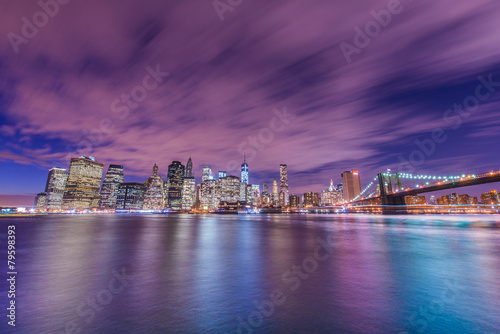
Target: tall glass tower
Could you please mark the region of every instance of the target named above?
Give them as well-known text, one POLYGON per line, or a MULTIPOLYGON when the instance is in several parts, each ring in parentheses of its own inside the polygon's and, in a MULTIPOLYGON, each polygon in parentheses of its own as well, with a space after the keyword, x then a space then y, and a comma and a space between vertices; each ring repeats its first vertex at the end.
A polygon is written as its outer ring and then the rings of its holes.
POLYGON ((289 201, 288 179, 287 172, 287 165, 285 164, 280 164, 280 191, 283 192, 284 200, 285 204, 288 205, 289 201))
POLYGON ((183 184, 183 175, 185 175, 185 167, 178 161, 173 161, 168 168, 168 178, 167 182, 168 194, 168 205, 172 208, 177 209, 181 209, 182 192, 183 184))
POLYGON ((191 157, 190 157, 186 165, 185 173, 185 177, 192 178, 193 176, 193 169, 191 157))
POLYGON ((124 179, 124 171, 123 166, 111 164, 109 166, 102 185, 100 195, 100 208, 105 209, 115 209, 118 193, 120 183, 123 183, 124 179))
POLYGON ((249 178, 249 168, 247 163, 246 162, 246 158, 244 158, 244 162, 241 165, 241 182, 247 184, 248 184, 249 178))

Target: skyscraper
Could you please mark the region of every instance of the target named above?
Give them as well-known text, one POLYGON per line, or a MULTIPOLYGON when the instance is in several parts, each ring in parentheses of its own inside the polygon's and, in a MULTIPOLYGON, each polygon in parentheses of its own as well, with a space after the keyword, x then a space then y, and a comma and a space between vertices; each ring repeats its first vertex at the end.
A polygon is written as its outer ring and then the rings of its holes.
POLYGON ((213 180, 212 171, 211 166, 207 165, 203 165, 202 168, 202 182, 209 181, 209 180, 213 180))
POLYGON ((47 194, 44 192, 37 194, 35 200, 34 205, 36 209, 37 212, 43 212, 47 211, 47 194))
POLYGON ((72 158, 70 164, 67 182, 63 198, 63 209, 67 210, 70 209, 81 210, 94 208, 98 208, 100 196, 99 197, 99 192, 103 171, 104 164, 96 161, 93 157, 86 157, 82 156, 78 158, 72 158))
POLYGON ((144 197, 143 209, 148 210, 162 210, 164 207, 164 183, 161 176, 158 173, 158 166, 155 164, 153 168, 152 176, 146 181, 147 187, 145 192, 144 197))
POLYGON ((185 167, 178 161, 173 161, 171 165, 169 165, 168 172, 167 186, 168 190, 167 203, 170 207, 177 210, 181 209, 182 194, 183 180, 183 176, 185 173, 185 167))
POLYGON ((287 170, 287 165, 285 164, 280 164, 280 191, 284 193, 285 205, 288 205, 289 199, 288 179, 287 170))
POLYGON ((223 178, 227 176, 227 172, 225 171, 219 171, 218 173, 218 177, 219 179, 223 178))
POLYGON ((193 173, 193 169, 191 157, 189 157, 189 159, 186 165, 185 174, 184 176, 190 178, 194 177, 193 173))
POLYGON ((247 185, 249 181, 249 168, 245 158, 244 161, 241 165, 241 182, 246 184, 247 185))
POLYGON ((108 169, 101 187, 100 198, 100 208, 103 209, 111 210, 116 208, 116 202, 120 183, 123 183, 124 179, 124 173, 123 166, 119 165, 115 165, 111 164, 108 169))
POLYGON ((271 197, 273 206, 274 205, 278 205, 279 203, 279 197, 278 184, 276 178, 274 178, 273 183, 272 197, 271 197))
MULTIPOLYGON (((221 184, 221 201, 232 202, 236 202, 240 200, 240 196, 241 186, 240 178, 235 176, 228 176, 220 180, 221 184)), ((246 185, 245 187, 245 193, 246 191, 246 185)))
POLYGON ((186 177, 183 179, 182 194, 182 202, 181 206, 182 210, 191 210, 191 208, 195 205, 196 197, 196 191, 195 178, 193 177, 186 177))
POLYGON ((127 182, 123 183, 120 183, 118 188, 116 206, 116 210, 139 210, 143 209, 144 203, 144 198, 146 187, 143 183, 133 182, 127 182))
POLYGON ((60 211, 62 207, 64 192, 68 176, 66 172, 68 170, 61 168, 51 168, 49 172, 45 190, 46 196, 46 207, 47 211, 60 211))
POLYGON ((342 180, 342 188, 345 202, 350 202, 361 193, 361 184, 359 172, 356 169, 351 171, 346 171, 341 174, 342 180))

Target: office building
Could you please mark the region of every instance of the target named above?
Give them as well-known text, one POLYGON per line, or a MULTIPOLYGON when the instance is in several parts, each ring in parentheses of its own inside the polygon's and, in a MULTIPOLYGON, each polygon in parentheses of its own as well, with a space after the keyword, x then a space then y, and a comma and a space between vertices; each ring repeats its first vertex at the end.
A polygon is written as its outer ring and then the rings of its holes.
POLYGON ((67 170, 62 168, 51 168, 49 172, 45 190, 46 196, 46 210, 51 212, 56 211, 60 211, 62 208, 63 198, 68 176, 67 174, 67 170))
POLYGON ((425 196, 413 195, 415 196, 408 195, 410 196, 405 196, 405 204, 408 205, 426 205, 427 203, 426 198, 425 196))
MULTIPOLYGON (((240 201, 240 193, 241 185, 240 178, 235 176, 227 176, 227 177, 220 179, 221 189, 221 201, 231 202, 235 202, 240 201)), ((246 191, 246 186, 245 189, 246 191)))
POLYGON ((175 210, 180 210, 181 208, 182 195, 183 181, 183 176, 185 173, 185 167, 178 161, 173 161, 169 166, 168 171, 167 188, 168 194, 166 198, 167 202, 166 204, 171 208, 175 210))
POLYGON ((200 203, 200 207, 202 210, 213 211, 217 209, 218 205, 218 199, 216 195, 216 180, 208 180, 200 183, 200 195, 199 199, 200 203))
POLYGON ((227 176, 227 172, 225 171, 219 171, 218 174, 218 179, 219 179, 223 178, 227 176))
POLYGON ((196 196, 196 191, 195 178, 193 177, 185 177, 183 181, 182 194, 182 202, 181 206, 182 210, 190 210, 195 206, 196 196))
POLYGON ((119 184, 124 182, 124 171, 123 166, 111 164, 108 169, 101 187, 100 198, 100 208, 106 210, 114 210, 116 206, 116 202, 118 193, 119 184))
POLYGON ((205 166, 202 166, 202 182, 214 180, 213 179, 211 166, 207 165, 203 165, 205 166))
POLYGON ((192 161, 190 156, 186 165, 185 172, 185 177, 190 178, 194 177, 193 170, 193 166, 192 161))
POLYGON ((483 204, 499 204, 500 202, 499 193, 495 190, 493 190, 493 191, 481 194, 481 200, 483 204))
POLYGON ((280 191, 284 193, 285 203, 285 205, 288 205, 289 197, 288 181, 287 166, 286 164, 281 164, 280 167, 280 191))
POLYGON ((142 210, 144 203, 144 198, 146 190, 145 184, 136 182, 125 182, 119 184, 116 203, 115 207, 117 211, 120 210, 142 210))
POLYGON ((296 195, 293 194, 289 196, 289 199, 290 207, 295 208, 299 207, 300 203, 300 197, 296 195))
POLYGON ((310 192, 306 192, 308 193, 304 193, 304 207, 318 207, 319 205, 319 195, 318 193, 310 192))
POLYGON ((47 210, 47 193, 43 192, 36 195, 34 205, 37 213, 38 212, 46 212, 47 210))
POLYGON ((241 182, 246 184, 247 185, 249 181, 249 168, 245 158, 244 161, 241 165, 241 182))
POLYGON ((144 196, 143 209, 148 210, 163 210, 165 205, 164 197, 165 195, 164 183, 161 176, 158 173, 158 166, 155 164, 153 168, 152 176, 146 181, 147 187, 144 196))
POLYGON ((361 184, 359 172, 356 169, 351 171, 346 171, 341 174, 342 180, 342 186, 344 198, 345 202, 351 202, 355 198, 360 195, 361 191, 361 184))
POLYGON ((71 158, 68 177, 63 198, 63 210, 81 210, 97 208, 99 204, 100 197, 99 192, 103 171, 104 164, 96 161, 93 157, 86 157, 82 156, 78 158, 71 158))

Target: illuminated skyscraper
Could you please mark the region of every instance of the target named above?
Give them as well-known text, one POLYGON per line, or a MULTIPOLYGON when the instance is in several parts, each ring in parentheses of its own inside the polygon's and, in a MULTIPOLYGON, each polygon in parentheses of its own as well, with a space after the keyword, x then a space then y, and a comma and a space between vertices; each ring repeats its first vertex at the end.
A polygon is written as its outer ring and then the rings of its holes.
POLYGON ((274 178, 273 182, 272 199, 272 204, 274 205, 278 205, 279 203, 279 197, 278 184, 276 178, 274 178))
POLYGON ((288 179, 287 170, 287 165, 285 164, 280 164, 280 191, 284 193, 285 203, 285 205, 288 205, 289 199, 288 179))
POLYGON ((144 198, 146 190, 146 186, 142 183, 134 182, 126 182, 121 184, 120 182, 117 195, 116 210, 141 210, 144 205, 144 198))
POLYGON ((241 182, 246 184, 247 185, 249 181, 249 168, 245 158, 244 161, 241 165, 241 182))
POLYGON ((300 197, 293 194, 289 196, 289 202, 291 207, 299 207, 300 203, 300 197))
POLYGON ((82 157, 76 158, 72 158, 70 164, 67 182, 63 198, 63 209, 68 210, 72 209, 79 210, 98 208, 100 197, 99 192, 103 171, 104 163, 96 162, 93 157, 82 157))
POLYGON ((304 207, 318 207, 319 205, 319 193, 309 192, 308 193, 304 193, 304 207))
POLYGON ((182 202, 181 206, 182 210, 192 210, 190 209, 194 206, 196 199, 196 191, 195 178, 193 177, 186 177, 183 179, 182 198, 182 202))
POLYGON ((119 165, 113 165, 113 164, 109 166, 101 188, 100 197, 100 208, 109 210, 115 209, 119 186, 120 183, 123 183, 124 179, 124 173, 123 166, 119 165))
POLYGON ((215 188, 216 184, 216 180, 207 180, 200 183, 200 205, 203 210, 213 211, 217 209, 218 205, 215 188))
POLYGON ((203 165, 205 166, 202 166, 202 182, 213 180, 212 171, 211 166, 207 165, 203 165))
POLYGON ((219 179, 223 178, 227 176, 227 172, 225 171, 219 171, 218 173, 218 177, 219 179))
POLYGON ((57 168, 50 169, 46 185, 45 192, 47 196, 46 199, 46 207, 47 211, 60 211, 62 207, 64 192, 68 176, 65 169, 57 168))
POLYGON ((183 176, 185 173, 185 169, 183 165, 178 161, 173 161, 168 170, 167 189, 168 189, 167 204, 172 208, 177 210, 181 209, 182 194, 183 180, 183 176))
MULTIPOLYGON (((235 176, 228 176, 220 180, 221 184, 221 201, 232 202, 236 202, 240 200, 240 191, 242 182, 240 182, 240 178, 235 176)), ((245 188, 246 191, 246 185, 245 188)))
POLYGON ((151 177, 146 181, 147 188, 144 195, 144 200, 143 209, 148 210, 160 210, 164 209, 164 183, 161 176, 158 173, 158 166, 155 164, 153 168, 153 172, 151 177))
POLYGON ((269 191, 268 186, 266 181, 265 183, 264 181, 263 186, 263 193, 267 193, 268 195, 269 191))
POLYGON ((359 172, 356 169, 351 171, 346 171, 341 174, 342 180, 342 186, 344 198, 345 202, 350 202, 361 193, 361 184, 359 172))
POLYGON ((190 156, 189 159, 186 165, 185 174, 184 176, 189 178, 194 177, 193 170, 192 161, 190 156))
POLYGON ((37 194, 35 200, 34 205, 36 209, 36 212, 43 212, 47 211, 47 194, 44 192, 37 194))

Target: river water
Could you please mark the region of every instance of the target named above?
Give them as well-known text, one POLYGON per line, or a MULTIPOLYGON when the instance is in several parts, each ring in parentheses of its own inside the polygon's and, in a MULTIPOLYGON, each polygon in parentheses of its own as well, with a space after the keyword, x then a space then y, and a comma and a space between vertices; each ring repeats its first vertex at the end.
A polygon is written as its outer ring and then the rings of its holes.
MULTIPOLYGON (((500 333, 500 219, 496 216, 393 216, 367 215, 282 215, 173 215, 167 216, 97 215, 52 216, 30 219, 0 219, 0 241, 5 260, 0 258, 0 274, 7 278, 7 226, 16 225, 16 333, 500 333)), ((3 312, 0 333, 12 329, 7 323, 8 284, 2 278, 0 300, 3 312)))

